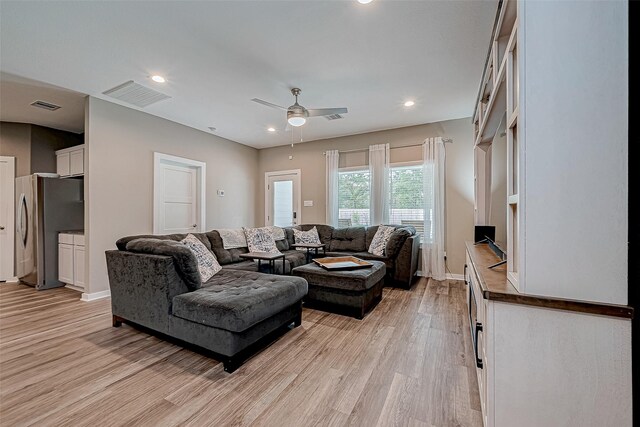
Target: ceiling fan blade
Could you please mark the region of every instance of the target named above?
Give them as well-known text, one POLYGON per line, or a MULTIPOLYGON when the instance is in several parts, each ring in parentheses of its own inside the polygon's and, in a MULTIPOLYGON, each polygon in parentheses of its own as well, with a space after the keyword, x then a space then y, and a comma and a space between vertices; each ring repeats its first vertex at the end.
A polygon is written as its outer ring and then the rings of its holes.
POLYGON ((308 115, 309 117, 318 116, 326 116, 336 114, 344 114, 348 112, 347 108, 325 108, 321 109, 308 109, 308 115))
POLYGON ((252 101, 261 104, 265 106, 277 109, 279 109, 287 111, 287 108, 268 102, 257 98, 254 98, 250 100, 252 101))

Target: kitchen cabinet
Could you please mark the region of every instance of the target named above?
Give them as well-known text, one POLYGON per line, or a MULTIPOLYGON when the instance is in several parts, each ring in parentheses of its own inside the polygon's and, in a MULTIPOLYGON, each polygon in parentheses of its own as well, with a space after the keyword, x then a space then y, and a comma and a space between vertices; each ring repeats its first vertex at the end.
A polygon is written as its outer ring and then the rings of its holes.
POLYGON ((81 291, 85 290, 86 283, 85 274, 85 251, 84 234, 80 232, 70 232, 68 233, 60 233, 58 240, 58 280, 66 284, 69 288, 81 291))
POLYGON ((84 176, 84 144, 67 148, 55 152, 56 156, 57 172, 61 177, 67 177, 84 176))

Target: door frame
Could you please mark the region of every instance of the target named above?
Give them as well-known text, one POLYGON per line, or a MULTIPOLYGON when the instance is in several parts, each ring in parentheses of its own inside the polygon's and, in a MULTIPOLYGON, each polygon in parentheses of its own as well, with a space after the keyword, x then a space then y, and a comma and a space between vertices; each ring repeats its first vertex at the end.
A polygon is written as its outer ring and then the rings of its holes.
POLYGON ((8 272, 4 277, 0 276, 0 281, 15 281, 15 178, 16 173, 15 164, 16 162, 15 157, 9 156, 0 156, 0 161, 8 163, 9 173, 12 179, 2 183, 1 185, 6 185, 9 190, 7 193, 7 201, 0 201, 0 203, 5 202, 7 203, 7 219, 4 232, 6 232, 9 248, 9 257, 3 257, 4 260, 9 259, 12 261, 8 272))
POLYGON ((206 163, 200 161, 162 153, 158 152, 154 152, 153 201, 153 234, 160 234, 160 203, 162 191, 160 177, 160 169, 162 165, 174 165, 196 169, 197 174, 196 181, 197 186, 196 195, 196 200, 197 206, 196 215, 198 227, 193 231, 200 232, 206 232, 206 163))
POLYGON ((297 224, 302 224, 302 213, 301 206, 302 208, 301 191, 301 169, 292 169, 294 170, 289 170, 265 172, 264 193, 264 224, 267 225, 270 205, 269 194, 270 191, 268 187, 270 177, 284 175, 296 175, 294 182, 294 186, 296 189, 297 203, 295 207, 297 215, 297 224))

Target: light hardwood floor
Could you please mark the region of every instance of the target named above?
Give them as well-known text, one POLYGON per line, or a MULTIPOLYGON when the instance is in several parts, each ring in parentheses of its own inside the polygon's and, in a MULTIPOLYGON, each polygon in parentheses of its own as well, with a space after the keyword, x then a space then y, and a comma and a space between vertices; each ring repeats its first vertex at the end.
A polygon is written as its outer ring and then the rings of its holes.
POLYGON ((199 425, 341 426, 345 425, 376 426, 404 425, 413 426, 481 426, 480 407, 462 282, 437 282, 421 279, 411 290, 385 289, 382 302, 361 321, 347 317, 304 308, 302 326, 288 332, 249 360, 233 374, 223 372, 222 363, 151 336, 128 325, 116 329, 111 326, 110 300, 80 302, 78 293, 62 288, 42 292, 18 284, 0 284, 0 422, 1 426, 46 425, 138 426, 199 425))

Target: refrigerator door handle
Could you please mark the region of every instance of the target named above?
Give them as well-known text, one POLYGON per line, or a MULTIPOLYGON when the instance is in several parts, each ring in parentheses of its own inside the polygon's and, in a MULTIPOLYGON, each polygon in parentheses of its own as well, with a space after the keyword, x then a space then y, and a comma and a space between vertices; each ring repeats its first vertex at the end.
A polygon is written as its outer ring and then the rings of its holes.
POLYGON ((18 218, 18 232, 20 236, 20 240, 22 241, 23 247, 26 247, 28 239, 28 222, 28 211, 27 206, 26 197, 23 192, 20 196, 18 218))

